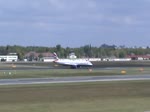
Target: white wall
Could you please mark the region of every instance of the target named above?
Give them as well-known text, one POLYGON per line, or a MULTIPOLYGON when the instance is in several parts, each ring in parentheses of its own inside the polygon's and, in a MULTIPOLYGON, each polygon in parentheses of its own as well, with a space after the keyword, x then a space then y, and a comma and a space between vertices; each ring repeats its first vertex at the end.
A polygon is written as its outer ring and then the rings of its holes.
POLYGON ((5 62, 10 62, 17 61, 18 60, 18 56, 16 55, 0 55, 0 61, 3 59, 7 61, 5 62))

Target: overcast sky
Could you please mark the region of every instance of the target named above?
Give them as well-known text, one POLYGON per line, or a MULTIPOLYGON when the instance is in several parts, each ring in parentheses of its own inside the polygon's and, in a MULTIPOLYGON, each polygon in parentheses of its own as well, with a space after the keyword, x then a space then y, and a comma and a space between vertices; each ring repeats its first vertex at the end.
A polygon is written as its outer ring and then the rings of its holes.
POLYGON ((20 45, 27 46, 31 45, 42 46, 54 46, 60 44, 65 47, 67 46, 72 47, 76 47, 85 45, 90 44, 93 46, 99 46, 104 43, 109 44, 132 46, 150 46, 150 0, 0 0, 0 45, 20 45))

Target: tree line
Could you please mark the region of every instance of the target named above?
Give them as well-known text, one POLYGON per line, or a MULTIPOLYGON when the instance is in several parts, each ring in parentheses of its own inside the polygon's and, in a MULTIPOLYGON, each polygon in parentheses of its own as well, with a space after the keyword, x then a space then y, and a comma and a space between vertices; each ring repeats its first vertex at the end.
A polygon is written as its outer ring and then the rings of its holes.
POLYGON ((54 53, 52 52, 56 52, 59 57, 61 58, 65 58, 70 54, 68 53, 74 52, 78 58, 84 58, 82 57, 91 58, 105 58, 109 57, 124 58, 128 55, 146 55, 150 54, 150 48, 148 47, 144 48, 140 47, 128 48, 124 46, 119 46, 119 47, 115 45, 110 45, 104 44, 98 47, 93 46, 89 45, 87 45, 75 48, 67 47, 63 47, 59 44, 54 47, 50 47, 32 46, 26 46, 28 47, 15 45, 13 46, 8 45, 6 46, 0 46, 0 54, 2 55, 6 55, 10 53, 17 53, 20 60, 22 60, 24 59, 24 55, 29 52, 32 51, 39 53, 49 52, 54 53))

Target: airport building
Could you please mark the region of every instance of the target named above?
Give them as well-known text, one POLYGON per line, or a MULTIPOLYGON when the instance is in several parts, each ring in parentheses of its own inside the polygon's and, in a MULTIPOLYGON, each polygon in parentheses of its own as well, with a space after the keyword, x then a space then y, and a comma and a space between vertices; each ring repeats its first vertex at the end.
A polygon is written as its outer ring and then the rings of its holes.
POLYGON ((41 61, 46 62, 53 62, 55 59, 52 57, 43 57, 41 60, 41 61))
POLYGON ((39 53, 31 51, 32 52, 29 52, 25 54, 25 58, 24 61, 37 61, 50 62, 54 61, 54 58, 53 53, 48 52, 44 53, 39 53))
POLYGON ((131 58, 131 60, 150 60, 150 55, 149 54, 147 55, 129 55, 126 57, 131 58))
POLYGON ((67 58, 72 59, 76 59, 77 57, 74 52, 71 52, 67 58))
POLYGON ((18 61, 18 56, 16 55, 0 55, 0 61, 3 62, 14 62, 18 61))

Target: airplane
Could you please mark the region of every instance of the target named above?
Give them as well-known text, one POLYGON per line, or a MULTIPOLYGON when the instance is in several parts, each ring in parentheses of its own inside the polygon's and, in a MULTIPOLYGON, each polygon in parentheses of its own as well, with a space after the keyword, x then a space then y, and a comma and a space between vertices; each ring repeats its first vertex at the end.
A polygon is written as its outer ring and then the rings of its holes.
POLYGON ((75 60, 67 59, 59 59, 56 53, 53 53, 55 60, 53 62, 59 65, 68 66, 70 66, 70 68, 75 69, 83 67, 92 67, 93 65, 89 60, 81 59, 73 59, 75 60))

